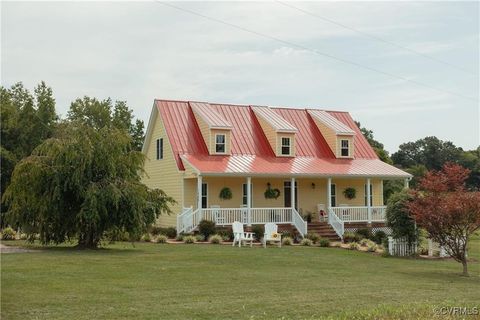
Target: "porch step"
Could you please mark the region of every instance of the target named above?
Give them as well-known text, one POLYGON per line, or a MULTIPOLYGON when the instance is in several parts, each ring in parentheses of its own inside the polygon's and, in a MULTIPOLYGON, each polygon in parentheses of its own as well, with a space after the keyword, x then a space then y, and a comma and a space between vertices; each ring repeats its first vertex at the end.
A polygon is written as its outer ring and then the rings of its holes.
POLYGON ((341 240, 338 236, 335 231, 328 223, 324 222, 310 222, 312 223, 308 223, 308 232, 310 232, 315 233, 319 235, 323 238, 327 238, 331 241, 339 241, 341 240))

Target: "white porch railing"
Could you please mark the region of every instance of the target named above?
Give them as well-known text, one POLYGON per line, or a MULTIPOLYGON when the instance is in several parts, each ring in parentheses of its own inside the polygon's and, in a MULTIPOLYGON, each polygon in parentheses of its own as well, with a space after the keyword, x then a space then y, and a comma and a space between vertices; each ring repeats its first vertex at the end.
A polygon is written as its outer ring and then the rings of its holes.
POLYGON ((369 220, 368 207, 363 206, 361 207, 331 207, 332 210, 338 218, 345 222, 381 222, 385 221, 385 214, 386 206, 371 206, 371 216, 369 220))
POLYGON ((329 213, 329 223, 335 231, 339 237, 343 240, 344 228, 344 221, 340 219, 332 208, 329 213))
POLYGON ((183 212, 177 217, 177 233, 185 233, 193 231, 198 225, 201 220, 207 220, 212 221, 219 226, 227 226, 232 225, 236 220, 245 224, 264 224, 269 222, 273 222, 279 224, 293 224, 303 237, 307 232, 307 224, 296 210, 291 208, 251 208, 249 213, 248 208, 208 208, 198 209, 194 211, 190 208, 184 208, 183 212))

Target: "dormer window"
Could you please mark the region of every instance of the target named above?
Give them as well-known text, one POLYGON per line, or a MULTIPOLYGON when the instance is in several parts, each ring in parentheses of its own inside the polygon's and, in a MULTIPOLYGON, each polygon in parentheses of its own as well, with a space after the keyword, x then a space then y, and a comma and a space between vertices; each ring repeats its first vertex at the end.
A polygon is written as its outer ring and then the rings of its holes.
POLYGON ((216 134, 215 137, 215 152, 221 154, 227 153, 226 152, 226 135, 224 134, 216 134))
POLYGON ((281 145, 281 154, 284 155, 291 155, 291 138, 287 137, 282 137, 281 140, 282 144, 281 145))
POLYGON ((341 156, 344 157, 349 157, 349 140, 343 140, 342 138, 341 143, 341 156))

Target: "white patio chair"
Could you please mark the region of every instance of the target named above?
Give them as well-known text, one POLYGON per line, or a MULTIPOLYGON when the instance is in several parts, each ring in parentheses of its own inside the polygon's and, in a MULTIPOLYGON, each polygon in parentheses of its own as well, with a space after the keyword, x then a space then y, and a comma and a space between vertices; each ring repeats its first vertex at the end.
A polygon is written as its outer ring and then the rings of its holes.
POLYGON ((325 208, 325 204, 317 204, 317 210, 319 218, 319 221, 322 222, 328 221, 328 215, 325 208))
POLYGON ((252 247, 254 238, 254 233, 250 232, 244 232, 243 224, 241 222, 235 221, 232 225, 232 227, 234 238, 232 246, 236 246, 235 245, 237 242, 240 248, 243 240, 244 243, 249 242, 250 242, 250 246, 252 247))
POLYGON ((281 234, 278 233, 278 226, 274 223, 266 223, 265 226, 265 230, 263 240, 263 245, 265 249, 267 241, 278 242, 280 248, 281 246, 281 234))

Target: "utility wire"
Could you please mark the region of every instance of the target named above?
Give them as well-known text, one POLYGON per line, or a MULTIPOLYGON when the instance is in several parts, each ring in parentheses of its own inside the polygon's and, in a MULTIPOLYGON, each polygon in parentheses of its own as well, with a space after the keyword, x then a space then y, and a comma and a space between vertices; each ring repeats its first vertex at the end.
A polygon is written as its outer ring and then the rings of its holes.
POLYGON ((429 55, 399 44, 393 42, 371 34, 338 22, 332 19, 321 16, 317 14, 285 2, 277 0, 273 0, 277 3, 289 8, 299 11, 303 13, 319 19, 341 27, 357 33, 371 39, 385 43, 423 57, 431 60, 451 67, 473 76, 478 77, 478 74, 466 69, 442 60, 429 55))
POLYGON ((185 8, 179 7, 169 3, 162 2, 158 0, 154 0, 156 3, 182 11, 199 17, 231 27, 252 34, 278 42, 288 46, 308 51, 340 62, 358 67, 367 70, 414 84, 426 88, 440 92, 464 98, 469 100, 478 101, 478 98, 464 95, 463 94, 448 90, 434 87, 419 81, 409 79, 405 77, 396 75, 395 74, 371 67, 360 64, 356 62, 334 56, 330 54, 319 51, 316 49, 288 41, 266 34, 262 33, 228 22, 193 11, 185 8))

